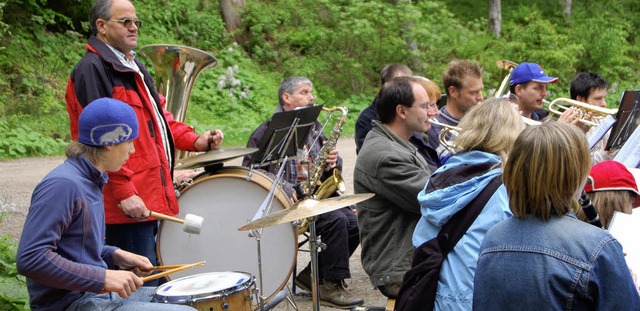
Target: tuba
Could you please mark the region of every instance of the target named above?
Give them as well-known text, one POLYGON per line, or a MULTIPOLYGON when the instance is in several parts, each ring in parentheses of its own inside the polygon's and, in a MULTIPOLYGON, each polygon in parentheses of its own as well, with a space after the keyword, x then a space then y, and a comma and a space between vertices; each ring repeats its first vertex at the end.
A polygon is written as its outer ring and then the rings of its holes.
MULTIPOLYGON (((157 91, 166 98, 167 105, 166 109, 173 114, 175 120, 182 122, 185 120, 188 104, 192 88, 195 81, 202 70, 216 65, 217 61, 215 57, 204 51, 195 48, 177 45, 161 44, 156 45, 149 45, 141 48, 139 52, 150 61, 156 73, 155 80, 157 91)), ((187 152, 178 151, 176 157, 176 161, 187 157, 187 152)))

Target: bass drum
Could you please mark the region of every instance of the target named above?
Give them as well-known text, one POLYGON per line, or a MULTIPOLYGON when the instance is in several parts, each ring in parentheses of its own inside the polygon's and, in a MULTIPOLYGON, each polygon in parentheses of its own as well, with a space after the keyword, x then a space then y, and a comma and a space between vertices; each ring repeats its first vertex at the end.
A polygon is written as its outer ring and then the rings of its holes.
MULTIPOLYGON (((157 250, 159 259, 163 265, 186 264, 202 261, 206 261, 205 265, 169 275, 173 279, 201 273, 221 271, 245 271, 256 277, 257 286, 260 286, 258 266, 258 245, 255 237, 249 237, 249 231, 239 231, 238 228, 252 220, 273 185, 273 180, 264 174, 254 170, 248 181, 249 169, 242 167, 230 167, 220 169, 212 173, 204 173, 195 178, 193 183, 182 190, 179 199, 180 213, 176 216, 183 219, 186 214, 193 214, 205 218, 200 235, 184 233, 182 224, 162 220, 158 233, 157 250)), ((262 293, 268 301, 285 286, 291 275, 296 262, 297 250, 297 230, 290 223, 263 228, 260 241, 262 268, 262 293)), ((290 203, 283 189, 278 186, 270 213, 289 208, 290 203)))

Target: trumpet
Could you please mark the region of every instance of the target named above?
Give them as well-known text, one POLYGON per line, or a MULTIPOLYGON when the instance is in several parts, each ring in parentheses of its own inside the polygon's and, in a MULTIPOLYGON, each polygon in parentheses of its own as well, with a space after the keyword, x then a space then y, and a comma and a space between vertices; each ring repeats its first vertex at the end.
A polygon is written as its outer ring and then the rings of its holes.
POLYGON ((454 143, 447 138, 447 134, 450 133, 455 137, 459 136, 461 129, 458 127, 442 123, 438 121, 434 118, 427 120, 433 125, 437 125, 443 128, 442 129, 439 134, 439 141, 450 153, 454 153, 456 147, 454 143))
POLYGON ((589 104, 568 98, 557 98, 548 104, 548 110, 555 115, 559 116, 570 108, 576 108, 579 114, 580 123, 590 126, 598 126, 607 115, 617 115, 618 109, 605 108, 589 104), (561 103, 566 103, 566 105, 560 104, 561 103))

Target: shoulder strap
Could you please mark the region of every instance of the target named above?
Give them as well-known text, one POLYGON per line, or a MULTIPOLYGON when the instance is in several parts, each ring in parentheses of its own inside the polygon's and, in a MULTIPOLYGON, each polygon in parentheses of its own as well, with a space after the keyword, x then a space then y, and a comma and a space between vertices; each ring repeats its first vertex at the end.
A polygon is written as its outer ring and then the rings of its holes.
POLYGON ((438 240, 440 244, 443 256, 445 258, 450 250, 454 248, 457 243, 475 220, 486 204, 489 199, 495 192, 502 183, 502 174, 499 174, 491 180, 487 186, 482 190, 478 196, 474 199, 464 208, 455 214, 441 229, 438 235, 438 240))

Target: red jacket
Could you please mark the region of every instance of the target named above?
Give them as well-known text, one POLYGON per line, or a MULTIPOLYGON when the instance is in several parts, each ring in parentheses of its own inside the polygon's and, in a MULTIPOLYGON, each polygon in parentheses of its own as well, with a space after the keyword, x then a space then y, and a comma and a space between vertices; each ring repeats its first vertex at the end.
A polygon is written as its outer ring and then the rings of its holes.
POLYGON ((91 36, 86 47, 87 52, 70 74, 66 91, 66 104, 70 119, 70 128, 73 140, 78 138, 78 118, 82 108, 97 98, 109 97, 121 100, 131 105, 134 109, 138 118, 139 128, 139 136, 134 142, 135 151, 119 172, 110 172, 108 184, 104 188, 105 212, 105 220, 107 224, 135 223, 139 221, 128 217, 117 206, 119 202, 136 194, 140 196, 149 210, 175 216, 179 210, 176 195, 173 187, 172 174, 173 163, 169 163, 164 151, 163 143, 153 111, 152 103, 145 89, 145 84, 149 89, 155 102, 159 104, 164 114, 163 121, 170 132, 168 138, 171 152, 174 153, 174 148, 182 150, 195 151, 194 144, 198 137, 192 127, 174 120, 172 114, 165 109, 165 99, 156 91, 153 81, 146 68, 139 60, 135 61, 144 76, 144 80, 134 71, 122 65, 112 50, 95 36, 91 36))

